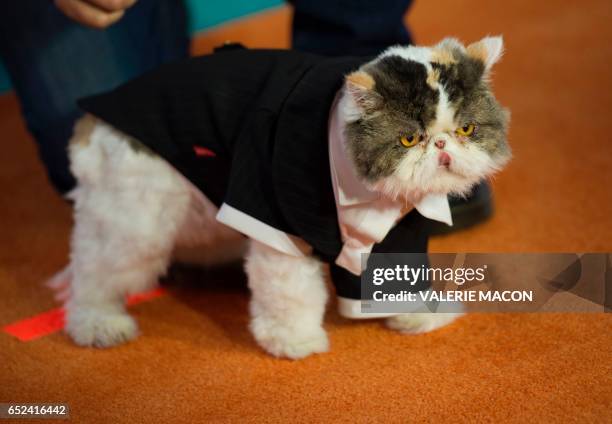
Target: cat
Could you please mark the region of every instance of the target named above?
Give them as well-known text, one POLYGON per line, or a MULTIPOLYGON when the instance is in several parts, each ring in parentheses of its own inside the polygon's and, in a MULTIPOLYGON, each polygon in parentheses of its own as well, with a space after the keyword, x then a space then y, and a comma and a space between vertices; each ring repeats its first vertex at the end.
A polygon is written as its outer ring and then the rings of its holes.
MULTIPOLYGON (((79 183, 70 196, 74 201, 74 228, 71 241, 71 263, 60 277, 70 279, 70 294, 66 302, 66 331, 78 345, 108 347, 133 339, 138 333, 136 321, 125 311, 124 296, 150 288, 165 271, 177 246, 208 246, 212 262, 224 261, 244 253, 241 233, 250 236, 245 265, 252 297, 250 330, 261 347, 274 356, 298 359, 330 349, 322 321, 328 296, 324 276, 324 253, 355 275, 358 253, 366 253, 413 207, 434 196, 445 199, 448 194, 464 195, 477 183, 503 168, 512 155, 506 139, 509 114, 494 98, 489 82, 492 66, 500 59, 503 49, 502 37, 488 37, 467 46, 450 37, 431 47, 393 46, 372 59, 324 59, 300 53, 247 50, 214 54, 215 58, 192 59, 179 65, 166 67, 110 94, 80 102, 88 114, 77 123, 69 147, 71 168, 79 183), (351 215, 360 207, 367 211, 382 210, 388 222, 381 234, 371 236, 367 227, 355 236, 351 215), (163 92, 162 86, 172 86, 173 94, 163 92), (353 180, 347 190, 344 178, 353 180)), ((406 332, 427 332, 453 321, 459 314, 416 313, 387 317, 389 327, 406 332)))

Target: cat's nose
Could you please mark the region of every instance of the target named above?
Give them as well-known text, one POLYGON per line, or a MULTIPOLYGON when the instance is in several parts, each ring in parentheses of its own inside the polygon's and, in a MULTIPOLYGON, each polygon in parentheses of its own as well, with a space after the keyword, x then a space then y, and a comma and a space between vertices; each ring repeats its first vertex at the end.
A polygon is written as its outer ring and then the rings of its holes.
POLYGON ((441 139, 435 141, 435 146, 440 149, 442 149, 444 148, 446 143, 445 140, 441 139))

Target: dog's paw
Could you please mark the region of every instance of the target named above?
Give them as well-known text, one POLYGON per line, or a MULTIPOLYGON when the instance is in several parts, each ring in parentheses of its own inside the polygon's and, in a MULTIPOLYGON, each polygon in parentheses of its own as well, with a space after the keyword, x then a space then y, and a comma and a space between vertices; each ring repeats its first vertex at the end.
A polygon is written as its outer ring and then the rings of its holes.
POLYGON ((299 359, 304 358, 312 354, 327 352, 329 349, 329 343, 327 335, 323 328, 319 327, 306 330, 293 328, 260 317, 254 319, 251 323, 250 328, 255 338, 261 347, 273 356, 280 357, 285 357, 291 359, 299 359))
POLYGON ((114 312, 92 309, 80 310, 68 311, 66 319, 66 324, 65 329, 75 343, 82 346, 105 347, 111 347, 128 341, 135 338, 138 334, 138 328, 134 319, 124 312, 112 311, 114 312))
POLYGON ((387 326, 393 330, 397 330, 403 333, 407 333, 416 334, 429 332, 449 324, 464 314, 462 313, 411 313, 391 317, 386 320, 387 326))

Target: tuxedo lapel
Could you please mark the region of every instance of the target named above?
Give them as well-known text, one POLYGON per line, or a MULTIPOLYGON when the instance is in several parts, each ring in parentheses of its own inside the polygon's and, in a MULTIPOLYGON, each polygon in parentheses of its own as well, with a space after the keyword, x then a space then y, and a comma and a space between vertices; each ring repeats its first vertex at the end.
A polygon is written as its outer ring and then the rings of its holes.
POLYGON ((279 115, 273 160, 273 175, 275 191, 279 206, 290 227, 290 231, 306 240, 320 254, 327 259, 335 259, 342 247, 342 242, 338 223, 329 165, 328 142, 328 132, 329 114, 335 95, 342 85, 344 76, 359 67, 368 58, 339 58, 325 60, 311 68, 297 84, 287 99, 279 115))

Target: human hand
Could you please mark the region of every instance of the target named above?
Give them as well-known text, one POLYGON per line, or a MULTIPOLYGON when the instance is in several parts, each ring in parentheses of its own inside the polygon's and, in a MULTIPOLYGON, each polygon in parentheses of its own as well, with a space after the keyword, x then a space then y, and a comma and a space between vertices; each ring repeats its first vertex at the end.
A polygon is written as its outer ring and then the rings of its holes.
POLYGON ((99 29, 103 29, 113 24, 122 18, 126 10, 134 4, 137 0, 54 0, 56 7, 67 16, 75 21, 87 26, 99 29))

